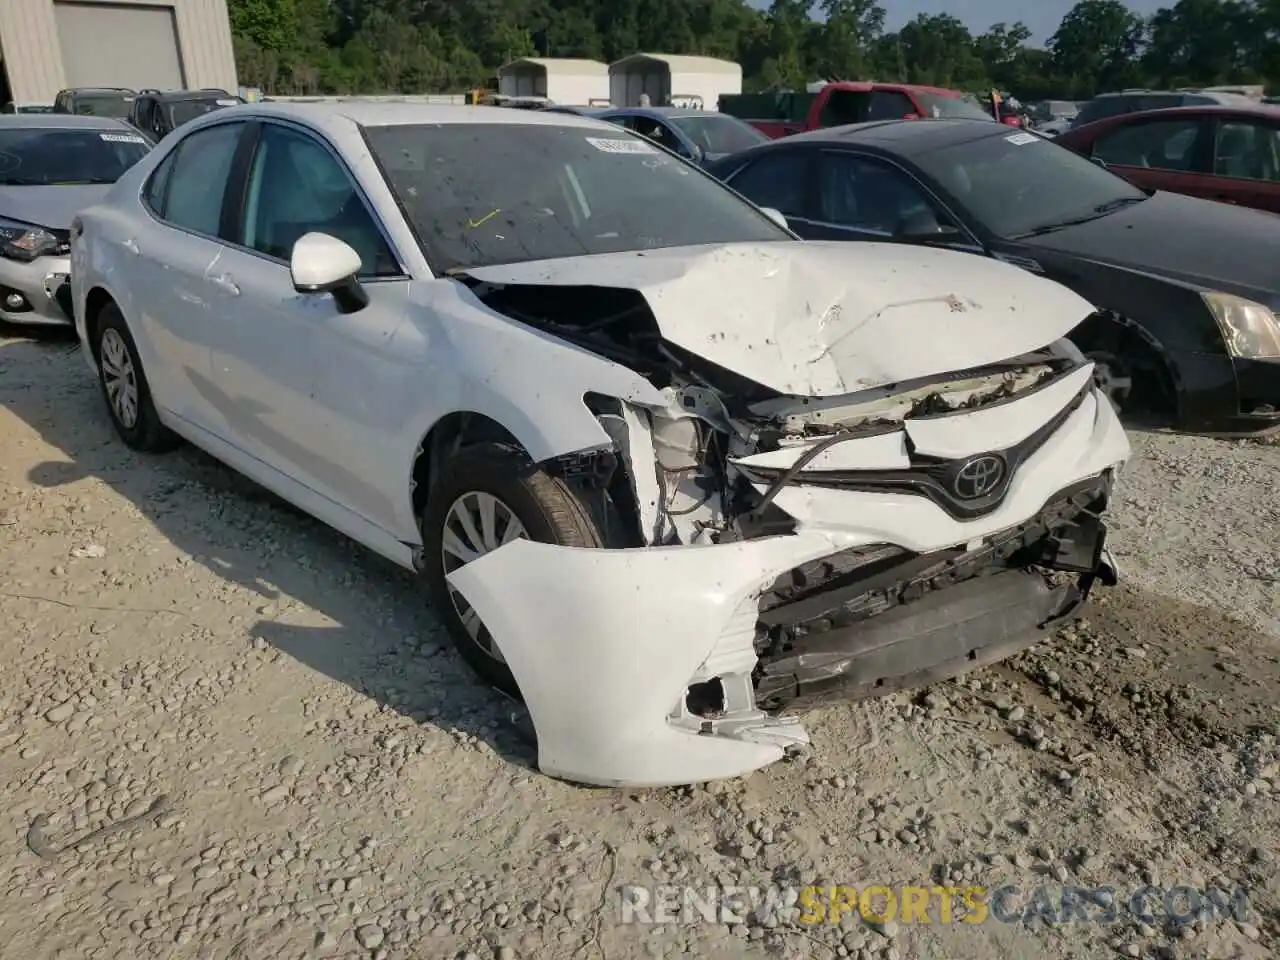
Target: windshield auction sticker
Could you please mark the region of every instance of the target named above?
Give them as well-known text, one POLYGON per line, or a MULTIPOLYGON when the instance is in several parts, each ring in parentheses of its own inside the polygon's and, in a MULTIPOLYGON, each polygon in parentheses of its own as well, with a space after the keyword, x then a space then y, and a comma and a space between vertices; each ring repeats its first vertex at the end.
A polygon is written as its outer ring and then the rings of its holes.
POLYGON ((624 139, 585 137, 586 141, 600 151, 618 154, 650 154, 658 152, 657 148, 646 142, 638 139, 624 139))
POLYGON ((1025 145, 1038 142, 1042 139, 1033 133, 1019 133, 1005 138, 1007 142, 1016 145, 1025 145))
POLYGON ((146 140, 138 135, 106 133, 102 133, 99 135, 102 140, 107 142, 132 143, 144 144, 146 140))

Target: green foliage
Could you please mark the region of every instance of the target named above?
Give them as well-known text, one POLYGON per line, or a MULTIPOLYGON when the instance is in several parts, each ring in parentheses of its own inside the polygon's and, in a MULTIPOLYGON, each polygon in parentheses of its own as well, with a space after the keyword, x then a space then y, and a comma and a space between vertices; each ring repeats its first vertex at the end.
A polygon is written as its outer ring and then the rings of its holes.
POLYGON ((1142 85, 1164 87, 1268 82, 1273 92, 1280 86, 1280 0, 1182 0, 1144 20, 1118 0, 1080 0, 1068 13, 1044 50, 1026 46, 1030 35, 1023 23, 997 24, 977 37, 951 15, 920 15, 896 32, 885 32, 885 0, 775 0, 761 11, 740 0, 420 0, 228 0, 240 81, 276 94, 456 92, 483 84, 501 64, 521 56, 584 57, 611 61, 641 50, 708 55, 741 62, 747 90, 800 88, 816 78, 895 80, 979 91, 1000 88, 1025 99, 1086 97, 1103 90, 1142 85))

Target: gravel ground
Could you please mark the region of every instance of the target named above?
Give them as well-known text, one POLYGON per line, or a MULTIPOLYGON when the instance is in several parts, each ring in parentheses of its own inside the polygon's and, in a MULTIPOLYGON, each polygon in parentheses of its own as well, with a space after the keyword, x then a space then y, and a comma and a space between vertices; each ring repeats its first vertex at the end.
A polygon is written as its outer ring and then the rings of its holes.
POLYGON ((660 956, 921 958, 1272 957, 1280 927, 1280 445, 1139 434, 1111 525, 1126 584, 1100 593, 1086 618, 1018 659, 915 695, 812 712, 813 748, 742 781, 674 791, 587 790, 540 777, 506 703, 470 680, 408 577, 188 448, 159 459, 138 457, 115 440, 90 377, 67 339, 0 329, 0 657, 0 934, 6 956, 37 958, 588 957, 660 956), (814 884, 1018 885, 1025 922, 943 923, 935 900, 931 923, 805 923, 766 905, 709 921, 624 924, 620 886, 814 884), (1243 918, 1105 915, 1104 894, 1068 924, 1041 907, 1065 888, 1111 886, 1121 906, 1142 886, 1249 891, 1243 918))

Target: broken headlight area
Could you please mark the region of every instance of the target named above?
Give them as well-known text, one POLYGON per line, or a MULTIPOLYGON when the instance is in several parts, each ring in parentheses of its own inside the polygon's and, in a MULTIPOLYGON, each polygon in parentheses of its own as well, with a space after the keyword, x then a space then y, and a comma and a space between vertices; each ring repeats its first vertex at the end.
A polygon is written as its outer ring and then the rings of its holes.
POLYGON ((756 646, 759 662, 753 676, 758 707, 772 711, 837 695, 844 698, 880 695, 940 680, 1005 657, 1039 640, 1045 628, 1074 612, 1085 601, 1096 579, 1112 582, 1104 556, 1106 529, 1102 521, 1113 479, 1107 473, 1064 490, 1033 519, 973 545, 919 556, 890 546, 858 547, 796 568, 783 575, 761 598, 756 646))

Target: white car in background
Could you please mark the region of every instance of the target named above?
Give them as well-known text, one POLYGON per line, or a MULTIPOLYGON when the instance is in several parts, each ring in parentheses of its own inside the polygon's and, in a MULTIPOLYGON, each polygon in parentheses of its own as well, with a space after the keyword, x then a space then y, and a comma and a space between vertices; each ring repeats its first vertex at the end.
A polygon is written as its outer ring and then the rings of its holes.
POLYGON ((110 185, 151 149, 148 142, 124 121, 108 118, 47 114, 0 115, 0 318, 11 323, 70 325, 69 254, 68 229, 77 210, 101 200, 110 185))
POLYGON ((182 436, 379 554, 418 572, 463 656, 484 678, 528 705, 544 773, 593 784, 676 785, 738 775, 774 761, 807 734, 786 708, 822 695, 871 695, 949 675, 1026 647, 1082 602, 1095 580, 1115 582, 1100 516, 1129 445, 1112 409, 1092 385, 1092 366, 1062 337, 1093 310, 1072 292, 1014 267, 953 252, 884 244, 807 243, 694 167, 616 125, 530 110, 352 103, 242 106, 185 125, 76 221, 71 244, 76 325, 120 437, 135 450, 163 450, 182 436))

